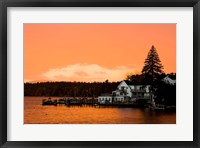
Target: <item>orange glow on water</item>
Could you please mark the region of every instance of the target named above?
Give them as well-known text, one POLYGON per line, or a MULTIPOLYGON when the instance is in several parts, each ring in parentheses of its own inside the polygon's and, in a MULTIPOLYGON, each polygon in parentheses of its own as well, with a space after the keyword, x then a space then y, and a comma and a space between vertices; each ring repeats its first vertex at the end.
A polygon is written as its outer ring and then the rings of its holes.
POLYGON ((52 106, 43 106, 40 104, 42 101, 43 97, 25 97, 24 100, 24 124, 176 124, 176 113, 172 112, 172 113, 157 111, 159 112, 149 111, 144 109, 138 108, 126 108, 100 107, 82 106, 84 107, 74 106, 68 107, 64 105, 52 106))

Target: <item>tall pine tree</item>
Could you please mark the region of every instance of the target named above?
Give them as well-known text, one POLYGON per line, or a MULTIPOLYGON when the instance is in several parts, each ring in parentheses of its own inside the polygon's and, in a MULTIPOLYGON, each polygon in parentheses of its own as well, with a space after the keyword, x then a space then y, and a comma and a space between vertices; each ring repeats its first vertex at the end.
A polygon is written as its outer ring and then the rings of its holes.
POLYGON ((146 60, 145 58, 144 66, 142 70, 142 74, 144 75, 147 82, 149 83, 149 82, 153 84, 154 82, 158 77, 160 75, 163 73, 164 73, 163 70, 163 65, 162 65, 158 54, 155 47, 153 45, 148 53, 146 60))

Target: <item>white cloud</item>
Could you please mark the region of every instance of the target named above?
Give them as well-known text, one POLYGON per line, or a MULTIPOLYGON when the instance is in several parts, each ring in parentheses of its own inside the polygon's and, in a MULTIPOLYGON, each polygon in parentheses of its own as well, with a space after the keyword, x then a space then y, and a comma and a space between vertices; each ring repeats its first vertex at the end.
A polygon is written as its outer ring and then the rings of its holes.
POLYGON ((74 65, 69 65, 65 67, 61 68, 51 69, 41 75, 45 78, 43 79, 47 79, 50 81, 83 81, 87 82, 100 81, 104 81, 108 79, 110 81, 120 81, 124 79, 127 73, 133 72, 133 69, 129 68, 125 66, 119 66, 111 69, 111 68, 102 67, 102 66, 95 64, 72 64, 74 65))
POLYGON ((33 81, 30 79, 24 79, 24 83, 29 82, 33 81))

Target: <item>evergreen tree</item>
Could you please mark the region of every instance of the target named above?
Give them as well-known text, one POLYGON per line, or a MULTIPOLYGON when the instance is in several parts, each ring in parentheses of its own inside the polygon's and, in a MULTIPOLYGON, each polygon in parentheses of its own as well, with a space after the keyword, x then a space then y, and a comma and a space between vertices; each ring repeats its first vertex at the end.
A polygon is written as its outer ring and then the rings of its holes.
POLYGON ((142 70, 142 73, 145 77, 148 82, 153 83, 157 78, 157 77, 163 73, 164 73, 163 70, 163 65, 162 65, 158 54, 155 47, 153 45, 148 53, 146 60, 145 58, 144 66, 142 70))

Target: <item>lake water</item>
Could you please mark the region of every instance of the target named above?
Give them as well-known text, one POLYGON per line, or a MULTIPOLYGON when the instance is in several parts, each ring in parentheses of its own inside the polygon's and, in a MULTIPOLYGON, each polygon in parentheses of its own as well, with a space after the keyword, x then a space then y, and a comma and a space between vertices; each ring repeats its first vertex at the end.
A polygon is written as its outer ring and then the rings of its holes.
MULTIPOLYGON (((52 106, 43 106, 41 105, 42 101, 42 99, 48 99, 44 97, 25 97, 24 100, 24 123, 27 124, 176 124, 176 112, 154 111, 148 109, 134 108, 124 108, 106 107, 102 107, 82 106, 83 107, 77 106, 71 106, 69 107, 64 105, 52 106)), ((58 99, 58 97, 56 98, 51 98, 54 99, 58 99)))

